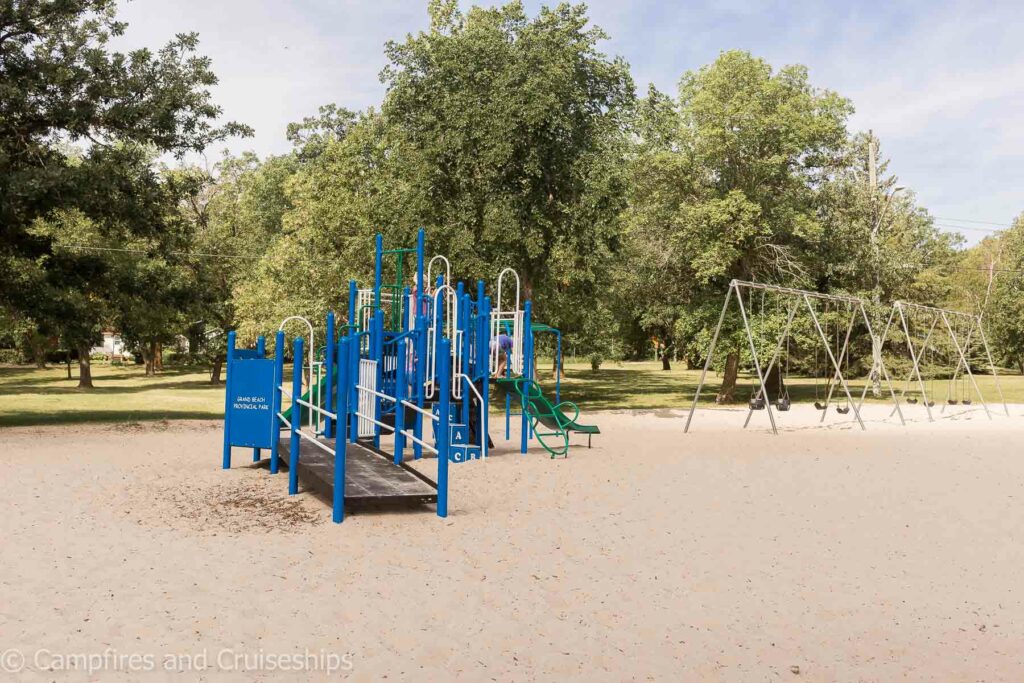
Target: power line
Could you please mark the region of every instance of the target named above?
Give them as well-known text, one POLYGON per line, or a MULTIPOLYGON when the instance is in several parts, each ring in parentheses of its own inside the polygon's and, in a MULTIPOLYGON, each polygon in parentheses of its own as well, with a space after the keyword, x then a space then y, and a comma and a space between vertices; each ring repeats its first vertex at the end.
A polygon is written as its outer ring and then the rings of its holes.
POLYGON ((962 230, 992 234, 999 233, 1008 228, 1001 229, 954 225, 943 223, 934 223, 935 227, 942 229, 955 230, 962 230))
MULTIPOLYGON (((258 259, 262 257, 255 256, 235 254, 171 251, 164 253, 172 255, 203 257, 223 258, 234 259, 258 259)), ((87 245, 72 244, 70 245, 58 245, 67 248, 112 252, 129 253, 146 255, 150 255, 151 251, 136 249, 115 248, 109 247, 102 247, 87 245)))
POLYGON ((962 219, 938 216, 933 216, 935 219, 943 221, 957 222, 976 223, 986 225, 991 225, 1006 228, 1013 227, 1009 224, 971 219, 962 219))

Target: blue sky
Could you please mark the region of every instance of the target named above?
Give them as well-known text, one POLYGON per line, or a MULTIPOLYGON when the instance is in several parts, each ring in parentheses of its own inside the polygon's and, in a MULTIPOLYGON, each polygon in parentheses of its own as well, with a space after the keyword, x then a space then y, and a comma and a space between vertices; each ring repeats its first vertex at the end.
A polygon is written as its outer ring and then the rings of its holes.
MULTIPOLYGON (((1019 3, 982 3, 984 10, 965 2, 748 2, 743 0, 679 3, 666 0, 595 0, 589 3, 591 19, 612 37, 604 46, 606 53, 621 55, 630 63, 640 93, 651 83, 674 94, 680 74, 712 61, 722 49, 746 49, 777 66, 797 62, 807 65, 813 83, 852 98, 857 111, 851 122, 851 130, 873 129, 902 184, 912 188, 942 225, 972 228, 963 232, 972 243, 998 224, 1007 225, 1024 207, 1024 7, 1019 3)), ((234 152, 249 148, 262 155, 288 150, 284 126, 313 113, 320 104, 331 102, 357 110, 380 102, 383 92, 377 76, 384 64, 383 43, 426 28, 426 0, 299 0, 291 2, 260 0, 135 0, 124 3, 120 17, 131 24, 123 45, 157 47, 178 31, 199 31, 203 52, 211 57, 220 81, 215 93, 227 117, 253 125, 256 137, 227 144, 234 152)), ((534 12, 542 3, 529 0, 526 5, 534 12)))

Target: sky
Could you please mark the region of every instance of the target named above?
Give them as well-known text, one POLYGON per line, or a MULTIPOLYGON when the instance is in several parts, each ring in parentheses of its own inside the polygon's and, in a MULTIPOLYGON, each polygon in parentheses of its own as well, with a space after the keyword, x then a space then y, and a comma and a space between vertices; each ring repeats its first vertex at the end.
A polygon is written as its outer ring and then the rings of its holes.
MULTIPOLYGON (((836 2, 793 0, 781 2, 636 0, 592 0, 588 4, 592 21, 611 36, 601 48, 608 54, 622 56, 631 66, 639 94, 651 84, 674 94, 681 74, 713 61, 722 50, 745 49, 777 66, 794 63, 807 65, 812 83, 850 98, 857 110, 850 122, 851 131, 872 129, 901 184, 913 190, 943 228, 959 228, 971 244, 1024 212, 1024 6, 1017 2, 836 2)), ((385 64, 383 43, 427 28, 426 0, 133 0, 123 2, 119 17, 130 25, 118 48, 158 47, 179 32, 196 31, 220 81, 213 92, 227 119, 247 123, 255 129, 255 137, 222 144, 234 152, 253 150, 262 156, 287 151, 286 125, 315 113, 319 105, 332 102, 354 110, 379 105, 384 92, 378 76, 385 64)), ((526 7, 534 14, 542 3, 526 0, 526 7)), ((217 158, 219 149, 207 153, 211 162, 217 158)))

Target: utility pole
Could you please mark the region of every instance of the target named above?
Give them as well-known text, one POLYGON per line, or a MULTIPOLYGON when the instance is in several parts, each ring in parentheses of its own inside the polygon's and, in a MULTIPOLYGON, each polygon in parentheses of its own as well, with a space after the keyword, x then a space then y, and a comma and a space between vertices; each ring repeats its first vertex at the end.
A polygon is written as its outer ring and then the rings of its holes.
MULTIPOLYGON (((868 170, 868 194, 870 202, 870 214, 871 228, 870 239, 873 257, 873 287, 872 298, 873 308, 877 311, 881 305, 881 264, 880 233, 888 208, 896 194, 904 190, 903 186, 895 186, 889 194, 884 194, 884 202, 880 201, 883 195, 882 189, 878 182, 877 166, 878 144, 872 130, 868 130, 867 156, 868 170)), ((880 370, 882 362, 881 338, 873 334, 872 339, 872 349, 873 365, 869 379, 871 383, 873 397, 878 398, 882 396, 880 370)))
MULTIPOLYGON (((881 223, 878 206, 877 159, 877 149, 873 131, 868 130, 868 171, 869 195, 871 203, 871 219, 872 223, 871 242, 873 253, 873 287, 872 300, 876 311, 880 302, 880 250, 878 239, 881 223)), ((873 364, 869 379, 872 386, 872 395, 876 398, 881 397, 880 369, 882 360, 881 339, 876 335, 872 335, 872 352, 873 364)))
MULTIPOLYGON (((877 188, 877 164, 876 157, 877 151, 873 131, 869 130, 868 135, 868 144, 869 186, 872 188, 877 188)), ((875 195, 873 193, 873 203, 877 203, 874 200, 875 195)))

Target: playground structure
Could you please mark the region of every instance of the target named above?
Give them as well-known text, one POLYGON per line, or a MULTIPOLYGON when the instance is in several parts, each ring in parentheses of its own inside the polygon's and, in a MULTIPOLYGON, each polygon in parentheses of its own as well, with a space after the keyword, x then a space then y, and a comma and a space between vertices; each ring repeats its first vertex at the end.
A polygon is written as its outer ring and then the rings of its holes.
MULTIPOLYGON (((235 348, 235 333, 228 334, 227 386, 223 466, 230 469, 232 447, 252 447, 254 463, 262 459, 262 449, 270 449, 270 473, 277 473, 282 459, 289 469, 289 494, 297 493, 300 472, 314 487, 332 496, 334 522, 342 522, 346 504, 436 503, 438 516, 447 516, 449 464, 486 459, 490 446, 488 431, 491 378, 502 367, 505 379, 534 384, 534 332, 555 332, 560 356, 560 332, 545 325, 532 326, 532 302, 522 301, 518 275, 510 268, 499 273, 494 307, 482 281, 477 281, 474 298, 462 282, 452 283, 450 262, 441 255, 425 261, 425 232, 419 230, 415 248, 385 249, 381 234, 375 240, 375 271, 373 287, 360 289, 355 281, 349 282, 347 323, 338 327, 334 312, 327 313, 323 344, 317 348, 313 323, 296 315, 285 319, 278 328, 273 359, 266 358, 265 339, 260 337, 254 350, 235 348), (284 384, 285 326, 294 322, 303 322, 307 338, 296 336, 293 343, 291 386, 284 384), (406 463, 435 455, 438 475, 433 481, 406 463), (513 342, 503 351, 495 341, 506 332, 513 342), (412 281, 406 282, 408 258, 415 258, 412 281), (384 281, 386 259, 394 275, 394 280, 384 281)), ((535 436, 550 454, 551 450, 533 427, 544 422, 534 413, 544 405, 522 394, 518 413, 513 411, 511 392, 505 394, 506 441, 513 416, 521 418, 521 453, 526 453, 529 439, 535 436)))
MULTIPOLYGON (((808 312, 812 335, 824 350, 831 378, 827 383, 823 403, 816 400, 815 405, 821 412, 820 423, 824 422, 832 403, 837 383, 841 387, 846 405, 835 404, 836 413, 845 415, 852 410, 854 419, 862 429, 866 428, 860 414, 861 403, 855 402, 848 385, 849 361, 852 333, 858 322, 862 323, 868 335, 874 337, 871 322, 862 299, 839 295, 829 295, 803 290, 734 279, 730 283, 712 339, 705 357, 705 362, 684 429, 688 432, 698 404, 731 301, 736 300, 756 379, 756 390, 749 402, 744 427, 748 426, 755 410, 766 410, 773 434, 778 434, 775 412, 788 412, 791 403, 784 379, 780 383, 781 391, 773 398, 769 393, 767 379, 780 363, 784 348, 787 373, 790 353, 789 342, 797 312, 804 308, 808 312), (773 345, 767 366, 763 364, 751 323, 754 291, 761 294, 761 316, 764 316, 765 294, 770 293, 784 303, 785 322, 773 345), (836 317, 834 339, 827 333, 830 308, 836 317), (749 303, 744 305, 745 294, 749 303)), ((884 379, 896 413, 903 423, 903 414, 883 360, 880 356, 873 360, 872 373, 884 379)), ((817 400, 817 377, 815 388, 817 400)))
MULTIPOLYGON (((985 365, 991 374, 1007 417, 1009 410, 1002 393, 998 375, 983 328, 981 315, 901 301, 896 301, 892 307, 880 341, 883 350, 887 341, 892 343, 891 330, 896 326, 904 335, 903 341, 911 363, 901 395, 907 404, 921 403, 926 410, 929 421, 935 421, 932 409, 937 405, 935 388, 936 372, 932 369, 930 380, 925 379, 921 370, 929 360, 942 359, 944 365, 953 367, 952 374, 946 382, 946 394, 941 403, 940 413, 944 413, 947 406, 960 404, 969 406, 973 404, 973 396, 979 400, 988 418, 992 420, 992 413, 971 368, 971 350, 980 343, 985 365), (918 396, 910 396, 915 390, 918 396)), ((862 404, 867 390, 866 386, 860 400, 862 404)))

